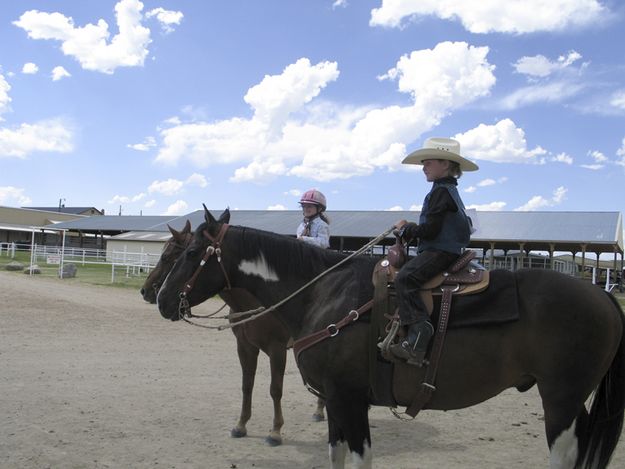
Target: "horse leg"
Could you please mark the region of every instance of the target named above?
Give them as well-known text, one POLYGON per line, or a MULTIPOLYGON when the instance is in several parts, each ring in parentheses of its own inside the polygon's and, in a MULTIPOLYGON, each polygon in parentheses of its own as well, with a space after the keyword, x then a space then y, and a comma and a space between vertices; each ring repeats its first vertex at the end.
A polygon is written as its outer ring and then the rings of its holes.
POLYGON ((318 422, 322 421, 325 419, 324 414, 325 402, 322 398, 318 398, 317 401, 317 406, 315 412, 314 412, 312 417, 313 421, 318 422))
POLYGON ((586 442, 580 439, 587 422, 588 414, 584 406, 585 397, 580 395, 574 395, 572 390, 563 389, 561 385, 554 384, 551 389, 539 383, 539 390, 542 396, 545 419, 545 426, 547 441, 550 452, 550 469, 572 469, 576 467, 579 454, 583 453, 586 442))
POLYGON ((271 347, 267 353, 270 360, 271 377, 270 390, 270 394, 273 401, 274 413, 273 425, 270 433, 265 440, 270 446, 277 446, 282 444, 281 429, 284 423, 281 404, 281 400, 283 391, 283 383, 286 364, 286 358, 287 354, 285 344, 278 344, 275 346, 271 347))
POLYGON ((242 371, 242 392, 243 396, 240 417, 238 422, 235 427, 231 430, 231 436, 235 438, 245 437, 247 433, 246 425, 251 417, 252 401, 252 396, 258 359, 259 349, 248 342, 242 337, 236 334, 237 342, 237 351, 242 371))
POLYGON ((348 389, 343 390, 335 389, 328 392, 328 396, 326 400, 326 408, 328 417, 330 465, 332 469, 344 469, 344 462, 347 451, 351 452, 352 460, 352 468, 357 469, 370 469, 372 465, 371 440, 368 418, 367 391, 348 389))

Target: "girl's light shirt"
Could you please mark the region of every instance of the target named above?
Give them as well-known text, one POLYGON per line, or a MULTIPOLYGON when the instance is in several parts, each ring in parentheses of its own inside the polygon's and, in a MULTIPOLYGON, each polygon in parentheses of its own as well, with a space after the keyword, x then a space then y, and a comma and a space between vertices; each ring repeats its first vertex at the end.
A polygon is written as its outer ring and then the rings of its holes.
POLYGON ((297 228, 297 237, 303 241, 312 244, 321 248, 327 248, 330 246, 329 237, 330 239, 329 225, 319 217, 315 217, 310 222, 310 236, 302 236, 302 234, 306 228, 306 223, 305 219, 297 228))

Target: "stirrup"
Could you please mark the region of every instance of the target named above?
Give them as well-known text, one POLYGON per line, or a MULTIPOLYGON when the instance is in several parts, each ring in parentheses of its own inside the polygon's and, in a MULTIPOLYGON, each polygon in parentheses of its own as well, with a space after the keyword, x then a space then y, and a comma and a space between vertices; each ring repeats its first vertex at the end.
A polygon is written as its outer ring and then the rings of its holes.
POLYGON ((392 355, 390 351, 390 347, 393 341, 396 336, 399 329, 400 325, 399 321, 393 320, 389 331, 385 338, 380 342, 377 345, 380 350, 382 355, 385 359, 389 359, 392 355))

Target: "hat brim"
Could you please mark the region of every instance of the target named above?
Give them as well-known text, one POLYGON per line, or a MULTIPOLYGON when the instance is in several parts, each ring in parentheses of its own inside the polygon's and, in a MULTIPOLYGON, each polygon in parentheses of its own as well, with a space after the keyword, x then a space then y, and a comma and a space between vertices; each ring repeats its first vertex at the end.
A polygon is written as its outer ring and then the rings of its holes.
POLYGON ((479 169, 478 165, 463 157, 454 153, 437 149, 419 149, 406 156, 402 162, 402 164, 413 164, 422 165, 424 160, 433 159, 440 159, 452 161, 458 163, 462 171, 470 172, 471 171, 475 171, 479 169))

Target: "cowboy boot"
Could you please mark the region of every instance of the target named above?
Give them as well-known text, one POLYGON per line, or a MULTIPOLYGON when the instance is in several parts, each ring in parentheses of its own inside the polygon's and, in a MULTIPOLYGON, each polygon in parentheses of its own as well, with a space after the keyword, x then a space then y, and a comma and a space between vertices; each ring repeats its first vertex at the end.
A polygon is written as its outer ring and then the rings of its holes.
POLYGON ((410 323, 408 332, 407 339, 398 344, 391 345, 390 350, 395 357, 406 360, 407 364, 421 367, 423 363, 430 339, 434 333, 434 329, 429 320, 411 324, 410 323))

